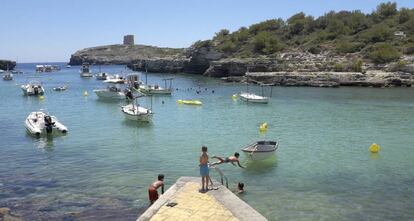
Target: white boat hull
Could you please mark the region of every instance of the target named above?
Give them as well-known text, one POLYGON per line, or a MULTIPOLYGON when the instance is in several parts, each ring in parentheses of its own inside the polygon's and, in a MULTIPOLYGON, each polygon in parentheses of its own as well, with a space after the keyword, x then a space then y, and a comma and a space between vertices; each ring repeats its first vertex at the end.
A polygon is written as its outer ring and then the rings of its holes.
POLYGON ((40 136, 46 134, 56 135, 59 134, 66 134, 68 130, 64 125, 59 122, 55 116, 50 116, 52 120, 53 124, 54 125, 50 128, 53 130, 48 132, 45 123, 44 117, 48 115, 42 112, 31 112, 25 121, 25 126, 28 132, 32 135, 36 136, 40 136))
POLYGON ((143 107, 130 104, 128 105, 122 106, 121 109, 126 119, 135 121, 150 122, 152 119, 152 115, 153 115, 152 111, 143 107))
POLYGON ((122 92, 111 91, 107 89, 96 89, 98 90, 93 90, 94 92, 99 98, 104 99, 121 100, 126 99, 126 97, 124 93, 122 92))
POLYGON ((264 160, 273 156, 274 154, 275 156, 275 151, 271 152, 255 152, 251 153, 242 151, 246 154, 245 155, 248 159, 253 161, 264 160))
POLYGON ((278 147, 278 142, 274 141, 259 141, 257 142, 252 144, 247 146, 247 147, 241 149, 245 154, 247 158, 254 161, 259 160, 263 160, 269 158, 274 155, 278 147))
POLYGON ((166 89, 161 87, 157 87, 148 85, 141 85, 140 88, 140 92, 145 93, 143 94, 160 95, 171 95, 172 93, 172 89, 166 89))
POLYGON ((80 77, 89 78, 89 77, 93 77, 93 74, 89 72, 84 72, 86 73, 80 73, 80 77))
POLYGON ((239 96, 241 100, 248 102, 257 103, 268 103, 269 101, 269 99, 270 98, 257 95, 250 93, 241 93, 239 96))

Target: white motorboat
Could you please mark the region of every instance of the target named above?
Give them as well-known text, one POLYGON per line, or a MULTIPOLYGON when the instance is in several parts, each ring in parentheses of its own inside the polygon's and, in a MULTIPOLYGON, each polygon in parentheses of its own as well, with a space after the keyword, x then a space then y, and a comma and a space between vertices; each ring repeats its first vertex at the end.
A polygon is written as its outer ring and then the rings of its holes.
POLYGON ((53 88, 54 91, 63 91, 67 90, 68 86, 66 85, 62 86, 53 88))
POLYGON ((36 72, 50 72, 59 71, 60 69, 61 68, 57 65, 36 65, 36 72))
POLYGON ((29 114, 25 121, 25 126, 28 132, 33 135, 38 136, 45 134, 66 134, 68 130, 66 126, 59 122, 57 118, 54 116, 52 116, 41 111, 37 111, 39 112, 33 112, 29 114))
POLYGON ((31 95, 37 96, 44 95, 45 90, 41 84, 41 82, 36 80, 33 80, 28 83, 21 86, 22 92, 23 90, 24 95, 29 96, 33 96, 31 95))
POLYGON ((258 103, 268 103, 269 101, 269 97, 261 96, 252 93, 246 92, 241 92, 239 95, 240 99, 247 102, 258 103))
POLYGON ((12 70, 12 73, 15 74, 23 74, 23 71, 19 70, 12 70))
POLYGON ((96 95, 100 98, 104 99, 121 100, 126 99, 126 94, 123 92, 118 88, 114 86, 112 86, 105 89, 97 89, 93 90, 96 95))
POLYGON ((157 85, 140 85, 140 87, 139 88, 142 93, 154 95, 157 94, 171 95, 172 91, 172 89, 169 89, 163 88, 157 85))
POLYGON ((147 109, 147 108, 141 106, 136 102, 135 104, 133 103, 120 107, 126 119, 130 120, 147 122, 151 121, 153 113, 151 109, 147 109))
POLYGON ((272 156, 275 152, 278 147, 278 142, 276 141, 258 141, 245 147, 241 149, 250 160, 263 160, 268 158, 272 156))
POLYGON ((83 77, 93 77, 93 75, 90 69, 89 63, 85 62, 84 62, 81 67, 80 72, 80 76, 83 77))
POLYGON ((126 79, 124 77, 117 74, 113 76, 104 80, 104 83, 122 84, 125 84, 126 83, 126 79))
POLYGON ((97 81, 98 80, 107 80, 107 79, 112 77, 113 76, 105 72, 99 72, 99 73, 95 75, 97 81))
POLYGON ((13 79, 13 75, 10 71, 6 71, 3 76, 3 80, 8 81, 14 80, 13 79))

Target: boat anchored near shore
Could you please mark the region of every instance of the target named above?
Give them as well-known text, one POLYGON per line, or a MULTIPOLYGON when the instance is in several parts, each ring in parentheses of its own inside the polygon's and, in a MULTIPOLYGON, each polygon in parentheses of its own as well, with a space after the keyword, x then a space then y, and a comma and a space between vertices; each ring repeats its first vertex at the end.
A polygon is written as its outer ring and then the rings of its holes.
POLYGON ((266 159, 270 157, 274 154, 278 147, 278 142, 276 141, 258 141, 245 147, 241 149, 249 159, 254 161, 257 160, 262 160, 266 159))
POLYGON ((24 95, 29 96, 39 96, 44 95, 45 90, 44 89, 40 81, 38 80, 31 80, 30 82, 21 86, 22 92, 23 90, 24 95))
POLYGON ((93 75, 90 69, 89 63, 85 62, 84 62, 81 67, 80 72, 80 77, 85 77, 90 78, 88 77, 93 77, 93 75))
POLYGON ((152 110, 141 106, 138 103, 136 98, 135 101, 135 105, 134 102, 132 103, 121 107, 121 111, 122 111, 126 119, 131 120, 145 122, 150 122, 152 119, 153 114, 152 110))
POLYGON ((39 111, 35 112, 31 112, 28 116, 25 121, 25 126, 28 132, 32 135, 36 136, 40 136, 44 134, 49 134, 53 135, 60 134, 66 134, 68 130, 67 127, 60 123, 56 117, 45 113, 46 112, 39 111))

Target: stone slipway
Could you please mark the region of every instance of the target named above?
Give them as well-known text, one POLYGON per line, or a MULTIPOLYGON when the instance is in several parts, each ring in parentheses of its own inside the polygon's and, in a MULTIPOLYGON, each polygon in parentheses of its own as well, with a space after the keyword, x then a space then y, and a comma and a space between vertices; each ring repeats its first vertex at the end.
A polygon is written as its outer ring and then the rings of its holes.
POLYGON ((211 190, 206 193, 200 193, 199 191, 201 178, 197 177, 180 177, 174 185, 170 188, 150 207, 136 221, 147 221, 190 220, 213 220, 234 221, 238 220, 243 221, 257 221, 268 220, 225 187, 217 183, 213 186, 218 186, 218 190, 211 190), (171 202, 177 203, 177 205, 170 207, 166 205, 171 202))

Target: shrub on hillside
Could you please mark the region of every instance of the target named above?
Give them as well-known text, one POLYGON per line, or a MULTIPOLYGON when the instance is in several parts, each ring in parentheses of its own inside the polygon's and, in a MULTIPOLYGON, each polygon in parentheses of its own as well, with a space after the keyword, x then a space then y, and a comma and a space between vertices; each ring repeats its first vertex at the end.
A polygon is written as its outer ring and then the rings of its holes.
POLYGON ((272 54, 283 49, 283 47, 279 42, 279 41, 276 36, 275 36, 268 32, 262 32, 257 35, 256 36, 254 40, 254 48, 256 52, 264 54, 272 54))
POLYGON ((351 42, 348 40, 341 40, 337 43, 336 47, 336 51, 340 53, 352 53, 360 51, 360 49, 364 46, 360 43, 356 42, 351 42))
POLYGON ((387 40, 390 39, 393 34, 391 29, 385 24, 380 24, 375 26, 374 26, 363 33, 362 32, 361 38, 367 43, 371 43, 382 42, 387 40))
POLYGON ((400 53, 388 43, 380 43, 378 44, 371 48, 373 49, 367 54, 367 57, 373 61, 373 62, 381 64, 382 63, 386 63, 394 61, 399 59, 400 55, 400 53))
POLYGON ((363 61, 360 59, 354 59, 354 61, 353 59, 350 67, 352 71, 357 72, 362 72, 362 67, 363 61))

